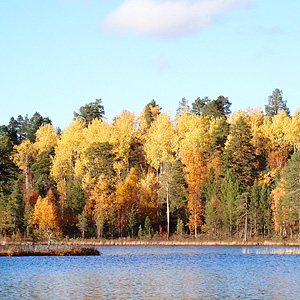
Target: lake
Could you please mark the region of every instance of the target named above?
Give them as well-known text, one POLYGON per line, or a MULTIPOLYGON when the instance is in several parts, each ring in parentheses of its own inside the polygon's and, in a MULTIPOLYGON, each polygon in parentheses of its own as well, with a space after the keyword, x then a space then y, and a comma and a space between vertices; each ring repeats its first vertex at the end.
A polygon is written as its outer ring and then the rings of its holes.
POLYGON ((300 299, 300 255, 294 254, 289 255, 280 253, 295 253, 295 247, 265 246, 121 246, 99 246, 102 255, 98 256, 58 257, 0 257, 0 299, 111 299, 300 299))

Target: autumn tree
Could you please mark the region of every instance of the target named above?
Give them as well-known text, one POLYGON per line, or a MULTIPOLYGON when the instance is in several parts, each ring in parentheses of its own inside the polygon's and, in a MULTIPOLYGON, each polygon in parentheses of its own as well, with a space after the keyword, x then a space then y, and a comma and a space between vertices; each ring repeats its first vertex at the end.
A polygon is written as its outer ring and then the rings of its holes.
POLYGON ((132 168, 129 173, 125 181, 123 182, 119 182, 116 188, 116 204, 117 222, 119 230, 120 235, 122 236, 123 232, 128 226, 128 221, 131 209, 133 204, 135 204, 138 200, 138 179, 136 169, 132 168))
POLYGON ((267 140, 266 144, 266 148, 268 156, 267 161, 271 169, 275 169, 282 170, 287 160, 289 155, 292 150, 292 146, 290 142, 291 119, 282 109, 278 114, 274 115, 271 119, 269 117, 265 117, 263 127, 264 133, 267 140))
POLYGON ((173 156, 174 145, 175 139, 176 134, 169 117, 164 113, 157 116, 157 120, 153 122, 148 134, 144 149, 145 149, 147 162, 156 170, 158 175, 159 169, 165 161, 171 161, 173 156))
POLYGON ((157 178, 153 172, 149 171, 145 176, 145 177, 140 179, 139 186, 138 195, 137 212, 140 218, 145 219, 148 215, 154 223, 160 218, 160 214, 158 197, 159 183, 157 178))
POLYGON ((51 174, 57 185, 57 189, 59 193, 60 197, 61 206, 64 207, 63 203, 66 197, 67 178, 73 178, 74 174, 76 177, 82 176, 82 164, 80 164, 80 158, 82 153, 85 146, 83 136, 83 132, 84 126, 79 119, 72 121, 70 125, 64 130, 59 139, 55 148, 55 155, 53 160, 50 174, 51 174), (77 176, 77 172, 79 175, 77 176))
POLYGON ((159 194, 161 201, 165 204, 166 208, 167 226, 167 239, 169 239, 170 232, 170 228, 171 214, 177 211, 176 221, 179 216, 179 210, 185 205, 186 199, 186 190, 185 183, 183 175, 183 168, 181 163, 178 159, 173 162, 171 161, 165 161, 161 170, 159 178, 160 187, 159 194))
POLYGON ((56 131, 54 127, 50 124, 42 124, 36 132, 36 137, 35 146, 38 150, 38 154, 44 151, 46 151, 53 148, 57 145, 57 140, 56 131))
POLYGON ((115 203, 115 193, 110 184, 110 180, 109 180, 107 175, 103 174, 96 178, 94 183, 89 193, 87 201, 85 205, 84 210, 89 218, 96 224, 97 230, 97 237, 100 238, 103 236, 103 232, 104 226, 109 220, 109 215, 110 209, 114 207, 115 203))
POLYGON ((60 231, 59 216, 57 206, 54 200, 53 194, 51 190, 49 190, 45 198, 39 197, 33 210, 32 216, 31 223, 32 228, 37 232, 43 235, 48 235, 48 246, 50 246, 51 240, 52 235, 57 235, 60 231))
POLYGON ((187 208, 189 216, 189 221, 187 225, 189 226, 191 232, 197 237, 197 234, 203 224, 203 199, 201 187, 201 183, 206 179, 207 174, 206 165, 200 154, 199 150, 197 148, 193 150, 185 152, 182 155, 181 160, 184 166, 184 176, 187 186, 188 195, 187 196, 187 208))
POLYGON ((30 169, 33 159, 36 155, 36 150, 34 146, 30 141, 26 139, 27 140, 23 140, 21 144, 14 146, 15 153, 14 154, 14 161, 17 166, 23 171, 24 179, 24 194, 25 198, 29 196, 30 191, 32 188, 32 174, 30 169))
POLYGON ((135 115, 129 111, 123 110, 119 116, 115 117, 113 124, 110 142, 113 146, 113 152, 115 155, 114 165, 114 169, 119 177, 120 179, 122 171, 129 171, 128 169, 130 149, 132 142, 135 130, 136 130, 136 122, 135 115))

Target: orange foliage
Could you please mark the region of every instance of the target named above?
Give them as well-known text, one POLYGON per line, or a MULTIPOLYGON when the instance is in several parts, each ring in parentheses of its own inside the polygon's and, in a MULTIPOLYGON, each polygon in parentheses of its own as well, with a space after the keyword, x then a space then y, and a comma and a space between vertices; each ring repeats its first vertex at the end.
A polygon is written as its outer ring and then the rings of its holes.
POLYGON ((188 202, 187 207, 189 214, 189 219, 188 226, 193 234, 197 235, 197 229, 202 226, 202 217, 203 211, 201 193, 200 186, 202 182, 206 177, 207 171, 207 167, 201 157, 200 153, 198 149, 193 149, 195 150, 184 152, 182 155, 182 162, 184 166, 185 180, 188 186, 187 188, 189 193, 187 198, 188 202))
POLYGON ((50 189, 45 198, 39 197, 34 208, 31 221, 31 226, 43 232, 56 234, 54 233, 59 233, 60 229, 59 222, 59 217, 57 207, 52 201, 53 201, 53 197, 51 196, 54 196, 51 190, 50 189))
POLYGON ((34 207, 36 203, 38 198, 39 198, 39 193, 37 191, 33 190, 27 198, 26 201, 28 201, 32 209, 34 207))
POLYGON ((138 177, 135 168, 131 168, 131 169, 125 181, 126 182, 121 182, 117 185, 116 194, 116 203, 117 217, 117 221, 120 233, 126 228, 128 221, 128 217, 133 203, 136 203, 138 199, 138 177))
POLYGON ((286 216, 287 218, 286 213, 284 207, 282 206, 281 199, 286 195, 286 191, 284 190, 282 182, 280 182, 276 188, 271 192, 271 200, 272 198, 271 208, 273 221, 275 232, 280 233, 281 233, 283 228, 287 223, 286 216))
POLYGON ((282 170, 285 165, 286 162, 288 157, 288 152, 286 151, 284 152, 279 149, 277 150, 271 151, 268 155, 268 163, 272 170, 273 169, 277 169, 282 170))

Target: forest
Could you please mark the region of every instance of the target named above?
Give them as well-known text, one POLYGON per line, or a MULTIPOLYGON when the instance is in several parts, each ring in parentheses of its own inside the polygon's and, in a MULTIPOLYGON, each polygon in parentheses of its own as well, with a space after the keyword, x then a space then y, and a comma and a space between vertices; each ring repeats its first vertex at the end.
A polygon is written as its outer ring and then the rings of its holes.
POLYGON ((53 126, 51 120, 36 113, 30 118, 20 116, 11 118, 9 124, 0 126, 0 236, 25 238, 56 237, 109 239, 126 237, 137 238, 163 237, 167 239, 171 236, 213 239, 299 238, 300 228, 300 109, 291 115, 280 89, 275 89, 269 97, 263 111, 260 107, 231 112, 229 99, 221 95, 216 99, 198 98, 189 106, 185 97, 180 101, 174 118, 162 110, 154 99, 144 107, 139 116, 125 109, 109 123, 106 119, 102 100, 98 99, 79 108, 78 112, 74 112, 74 118, 63 131, 53 126))

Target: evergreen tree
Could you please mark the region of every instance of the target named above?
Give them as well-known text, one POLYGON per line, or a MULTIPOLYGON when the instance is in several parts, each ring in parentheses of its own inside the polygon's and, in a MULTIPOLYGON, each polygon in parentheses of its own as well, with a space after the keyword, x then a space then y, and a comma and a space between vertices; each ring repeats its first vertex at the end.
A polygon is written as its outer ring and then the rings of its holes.
POLYGON ((111 181, 114 175, 114 170, 113 166, 114 160, 116 155, 113 152, 113 146, 107 142, 96 142, 91 144, 85 152, 85 156, 87 160, 87 166, 89 170, 90 174, 92 178, 98 177, 104 173, 109 179, 111 181))
POLYGON ((13 146, 8 135, 7 134, 1 137, 0 138, 0 193, 2 192, 5 194, 9 194, 10 190, 9 183, 16 179, 20 170, 17 167, 11 159, 11 155, 13 150, 13 146))
POLYGON ((213 153, 214 151, 218 151, 222 153, 225 147, 225 144, 227 140, 227 138, 230 132, 230 126, 226 118, 221 118, 220 120, 214 128, 211 134, 211 143, 209 147, 210 152, 213 153))
POLYGON ((53 124, 52 123, 48 116, 45 118, 40 115, 40 113, 36 112, 35 112, 28 122, 26 134, 26 139, 30 140, 30 142, 34 143, 36 139, 36 133, 38 129, 39 129, 41 125, 49 124, 53 124))
POLYGON ((161 109, 154 99, 146 105, 145 110, 145 118, 148 125, 150 127, 152 122, 154 121, 156 116, 159 114, 161 109))
POLYGON ((239 236, 241 239, 243 234, 243 237, 244 241, 247 241, 248 237, 248 230, 249 210, 249 193, 247 192, 243 192, 242 194, 238 195, 236 203, 237 204, 236 208, 237 216, 237 228, 239 232, 239 236))
POLYGON ((47 150, 40 152, 35 158, 30 168, 34 178, 34 186, 35 188, 39 193, 42 197, 45 197, 48 191, 53 185, 53 184, 50 178, 50 170, 52 162, 51 158, 55 155, 54 148, 52 147, 47 150))
POLYGON ((152 235, 152 230, 153 232, 152 226, 150 220, 151 219, 147 216, 144 223, 144 233, 146 237, 151 237, 152 235))
POLYGON ((176 115, 180 115, 180 114, 185 112, 185 111, 189 112, 190 110, 189 105, 188 107, 188 102, 184 96, 180 102, 179 101, 179 106, 176 111, 176 115))
POLYGON ((211 100, 207 97, 204 97, 202 100, 199 96, 192 104, 192 108, 191 113, 198 115, 201 115, 203 111, 204 106, 208 104, 210 101, 211 100))
POLYGON ((113 206, 112 205, 109 209, 108 216, 109 234, 110 234, 112 239, 113 239, 115 225, 116 217, 115 211, 113 206))
POLYGON ((95 118, 97 118, 101 120, 104 119, 105 112, 104 111, 104 107, 102 104, 102 100, 100 99, 96 99, 95 101, 87 104, 81 107, 80 108, 78 113, 76 112, 74 112, 74 118, 79 118, 84 122, 87 124, 91 123, 95 118))
POLYGON ((86 197, 84 192, 82 188, 82 183, 80 179, 74 180, 70 174, 67 179, 66 188, 66 192, 64 200, 60 204, 60 211, 63 229, 66 234, 73 233, 76 228, 76 224, 79 214, 82 213, 84 207, 86 203, 86 197))
POLYGON ((205 227, 208 232, 210 237, 215 237, 217 229, 217 210, 212 201, 208 201, 205 207, 204 212, 205 223, 205 227))
POLYGON ((139 238, 142 238, 144 233, 142 227, 141 223, 139 226, 138 235, 139 238))
POLYGON ((88 221, 87 214, 83 211, 82 213, 78 215, 78 222, 77 226, 81 232, 82 239, 86 238, 85 237, 85 234, 87 230, 88 226, 88 221))
POLYGON ((97 233, 97 237, 98 239, 102 239, 103 235, 103 230, 105 221, 104 216, 102 210, 98 213, 98 215, 95 222, 96 223, 97 233))
POLYGON ((8 232, 12 233, 16 233, 18 230, 22 229, 23 217, 23 197, 20 190, 18 180, 15 180, 15 181, 11 183, 11 190, 12 188, 11 194, 7 197, 6 208, 7 221, 8 229, 7 227, 8 232))
POLYGON ((259 184, 257 180, 256 180, 253 185, 251 189, 250 199, 249 208, 249 219, 251 231, 256 238, 259 232, 259 227, 261 219, 261 214, 262 212, 260 211, 261 207, 260 202, 261 193, 261 189, 259 184))
POLYGON ((282 91, 277 88, 271 93, 273 94, 268 97, 268 105, 265 105, 265 109, 266 115, 270 116, 268 117, 273 117, 273 116, 278 114, 280 110, 282 110, 286 112, 289 116, 290 111, 286 104, 287 100, 283 100, 282 94, 283 95, 282 91))
POLYGON ((272 223, 271 216, 271 209, 269 201, 270 196, 270 192, 266 184, 261 185, 260 193, 259 210, 260 226, 260 230, 263 236, 264 237, 271 234, 270 233, 272 223))
POLYGON ((178 218, 177 221, 176 229, 177 233, 180 238, 181 239, 182 239, 184 232, 184 224, 182 220, 183 219, 178 218))
POLYGON ((14 119, 14 117, 11 117, 9 123, 7 127, 8 130, 8 134, 11 140, 15 145, 19 144, 20 140, 18 134, 18 130, 19 132, 20 125, 17 120, 14 119))
POLYGON ((288 161, 283 172, 284 186, 286 193, 283 204, 288 210, 296 212, 297 217, 298 215, 299 238, 300 236, 300 179, 299 181, 300 173, 300 151, 294 153, 288 161))
POLYGON ((223 220, 223 224, 225 229, 228 233, 229 237, 232 238, 233 236, 234 225, 236 224, 237 216, 238 218, 237 209, 237 198, 240 193, 239 186, 240 186, 234 175, 232 170, 228 170, 221 184, 221 202, 223 203, 224 207, 223 220))
POLYGON ((239 181, 241 185, 245 188, 252 185, 257 175, 258 164, 258 160, 255 154, 253 145, 252 144, 252 137, 250 129, 245 121, 244 117, 239 117, 237 121, 232 125, 231 129, 231 133, 228 146, 225 149, 222 157, 223 157, 224 166, 223 167, 223 175, 229 169, 231 169, 234 175, 239 181))
POLYGON ((133 239, 134 233, 134 227, 136 226, 137 222, 137 213, 134 205, 132 205, 128 220, 128 227, 131 232, 131 233, 133 239))

